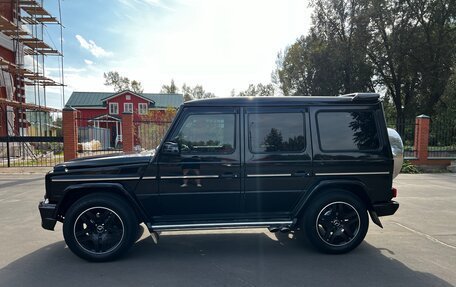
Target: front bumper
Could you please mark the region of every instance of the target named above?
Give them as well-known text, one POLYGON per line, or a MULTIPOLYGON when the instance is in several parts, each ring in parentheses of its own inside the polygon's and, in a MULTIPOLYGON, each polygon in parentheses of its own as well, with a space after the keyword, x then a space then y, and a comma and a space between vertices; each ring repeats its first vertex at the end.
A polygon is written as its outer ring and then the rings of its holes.
POLYGON ((385 216, 392 215, 396 212, 399 207, 399 203, 395 201, 390 201, 390 202, 375 204, 373 205, 373 209, 379 217, 380 216, 385 216))
POLYGON ((41 201, 38 206, 40 213, 42 221, 41 226, 45 229, 50 230, 54 230, 57 221, 56 218, 56 208, 57 210, 56 204, 51 204, 44 202, 46 201, 41 201))

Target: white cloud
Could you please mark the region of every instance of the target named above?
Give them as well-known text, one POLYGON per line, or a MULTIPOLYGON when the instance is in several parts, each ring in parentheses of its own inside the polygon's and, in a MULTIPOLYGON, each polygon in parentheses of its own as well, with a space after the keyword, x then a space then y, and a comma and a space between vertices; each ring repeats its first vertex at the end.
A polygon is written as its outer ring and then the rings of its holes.
POLYGON ((101 57, 107 57, 112 55, 112 52, 107 51, 101 47, 97 45, 96 44, 92 39, 88 41, 85 39, 80 35, 75 35, 76 38, 79 42, 81 47, 87 50, 94 56, 98 58, 101 57))
POLYGON ((158 91, 162 84, 168 83, 172 77, 179 86, 185 81, 188 85, 202 84, 207 91, 213 92, 218 96, 229 96, 232 89, 243 90, 250 84, 267 83, 271 81, 271 73, 275 67, 277 53, 293 43, 299 36, 305 34, 311 26, 310 10, 307 6, 309 1, 295 0, 274 1, 252 0, 211 1, 207 0, 168 1, 176 13, 161 13, 154 17, 147 17, 146 11, 140 11, 135 21, 126 21, 114 27, 118 31, 123 32, 122 36, 128 44, 128 56, 111 63, 118 71, 122 71, 131 78, 141 81, 146 91, 158 91))
MULTIPOLYGON (((206 91, 213 92, 218 96, 229 96, 232 89, 239 91, 246 89, 249 84, 268 83, 271 79, 271 72, 275 67, 277 53, 292 43, 301 35, 306 34, 311 25, 309 0, 286 0, 280 1, 246 0, 217 1, 209 0, 116 0, 120 9, 114 10, 122 16, 123 21, 114 21, 108 25, 96 25, 102 27, 105 37, 110 37, 102 43, 108 43, 114 52, 123 57, 110 57, 102 62, 95 59, 96 65, 81 64, 87 71, 72 74, 66 73, 66 83, 71 89, 78 90, 104 91, 112 89, 103 85, 103 72, 114 70, 131 79, 141 81, 146 92, 158 92, 163 84, 168 84, 172 78, 180 88, 184 82, 188 85, 202 84, 206 91), (172 11, 160 8, 164 2, 172 11)), ((87 45, 91 42, 84 40, 87 45)))
POLYGON ((88 65, 93 65, 94 62, 90 60, 86 59, 84 59, 84 62, 88 65))

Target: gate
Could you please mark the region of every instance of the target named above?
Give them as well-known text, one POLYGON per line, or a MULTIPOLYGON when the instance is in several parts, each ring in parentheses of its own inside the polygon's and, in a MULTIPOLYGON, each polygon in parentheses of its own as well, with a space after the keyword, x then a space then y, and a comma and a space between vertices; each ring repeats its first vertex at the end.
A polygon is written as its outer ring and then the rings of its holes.
POLYGON ((121 121, 120 119, 100 118, 83 118, 79 117, 76 118, 78 137, 78 143, 77 147, 78 157, 95 156, 122 152, 121 121))
POLYGON ((27 110, 21 111, 6 107, 0 107, 0 167, 51 167, 64 161, 63 146, 63 138, 61 130, 61 125, 62 117, 60 112, 56 112, 41 110, 27 110))
POLYGON ((0 139, 0 158, 2 167, 51 167, 64 161, 63 152, 63 137, 51 136, 2 136, 0 139))

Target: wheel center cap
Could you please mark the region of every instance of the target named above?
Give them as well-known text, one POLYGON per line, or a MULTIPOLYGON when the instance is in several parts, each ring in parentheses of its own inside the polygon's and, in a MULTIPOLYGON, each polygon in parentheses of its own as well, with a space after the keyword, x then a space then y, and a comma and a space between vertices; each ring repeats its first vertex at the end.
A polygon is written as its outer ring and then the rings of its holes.
POLYGON ((99 233, 103 232, 104 231, 104 227, 100 225, 99 224, 96 228, 99 233))
POLYGON ((341 224, 341 222, 337 219, 336 218, 333 222, 333 225, 337 227, 339 227, 341 224))

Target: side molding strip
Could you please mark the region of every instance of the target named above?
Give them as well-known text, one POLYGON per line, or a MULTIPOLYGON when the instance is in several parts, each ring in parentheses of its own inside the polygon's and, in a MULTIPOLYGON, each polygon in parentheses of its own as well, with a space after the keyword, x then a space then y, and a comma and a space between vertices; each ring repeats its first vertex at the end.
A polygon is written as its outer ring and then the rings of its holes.
POLYGON ((159 178, 164 179, 197 179, 214 178, 219 178, 219 176, 217 175, 187 175, 185 176, 162 176, 159 178))
POLYGON ((247 174, 247 177, 290 177, 293 175, 291 174, 247 174))
POLYGON ((336 173, 315 173, 316 176, 329 176, 333 175, 337 176, 352 175, 388 175, 391 173, 389 172, 352 172, 340 173, 334 172, 336 173))
POLYGON ((54 178, 50 180, 53 182, 78 182, 97 181, 117 181, 134 180, 138 180, 141 178, 139 177, 111 177, 109 178, 66 178, 62 179, 54 178))

